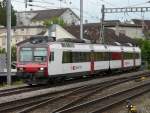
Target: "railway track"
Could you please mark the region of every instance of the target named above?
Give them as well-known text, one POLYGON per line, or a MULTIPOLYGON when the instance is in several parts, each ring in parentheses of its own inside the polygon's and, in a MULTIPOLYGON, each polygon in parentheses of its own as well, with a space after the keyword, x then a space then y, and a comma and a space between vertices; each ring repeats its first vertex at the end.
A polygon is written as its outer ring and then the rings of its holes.
POLYGON ((0 97, 9 96, 10 95, 22 93, 32 91, 34 91, 46 88, 54 87, 63 85, 75 83, 80 82, 82 82, 94 79, 99 78, 101 77, 90 78, 92 77, 88 77, 84 79, 77 79, 68 81, 65 83, 60 83, 47 85, 43 86, 45 85, 41 86, 37 85, 39 86, 34 85, 36 86, 25 86, 14 88, 7 89, 1 90, 0 91, 0 97))
POLYGON ((31 86, 33 87, 29 86, 25 86, 21 87, 15 88, 3 90, 0 91, 0 97, 3 97, 16 94, 25 93, 26 92, 39 90, 45 88, 49 88, 49 86, 31 86))
MULTIPOLYGON (((13 111, 15 111, 14 113, 18 112, 19 113, 27 113, 32 111, 33 110, 43 106, 49 104, 49 106, 55 106, 54 108, 52 107, 50 113, 55 113, 59 112, 66 113, 72 113, 69 111, 70 112, 65 111, 68 110, 72 109, 72 106, 76 106, 78 103, 91 95, 92 95, 100 91, 107 89, 108 87, 112 87, 112 86, 120 84, 137 79, 140 77, 138 76, 135 77, 123 78, 109 81, 101 83, 94 85, 88 86, 84 86, 74 89, 66 91, 60 92, 62 93, 55 94, 51 94, 39 97, 32 98, 25 100, 22 101, 21 104, 15 105, 12 106, 12 103, 9 103, 10 105, 2 105, 2 107, 0 107, 0 111, 1 113, 5 113, 10 112, 8 113, 13 113, 13 111), (61 103, 60 105, 58 104, 61 103)), ((147 76, 149 75, 144 75, 147 76)))
MULTIPOLYGON (((55 93, 51 93, 34 97, 29 98, 6 103, 0 104, 0 113, 20 113, 26 113, 33 110, 43 106, 52 102, 53 106, 57 106, 57 110, 56 108, 51 110, 50 112, 53 113, 59 112, 76 105, 77 104, 81 101, 99 91, 101 91, 108 88, 109 87, 116 85, 133 80, 140 78, 142 76, 130 76, 132 77, 127 78, 129 77, 120 78, 113 80, 92 85, 88 85, 79 87, 78 88, 70 89, 63 91, 62 91, 55 93), (57 104, 62 102, 63 102, 64 102, 63 104, 59 105, 57 104)), ((143 76, 149 76, 149 73, 147 73, 143 76)), ((12 89, 14 90, 18 90, 17 87, 16 89, 12 89)), ((8 90, 6 91, 10 91, 12 92, 14 91, 8 90)), ((1 91, 4 93, 4 92, 6 93, 5 91, 1 91)), ((25 86, 24 88, 26 88, 25 86)))
MULTIPOLYGON (((0 97, 9 96, 10 95, 22 93, 32 91, 34 91, 46 88, 54 87, 64 85, 75 83, 82 82, 94 79, 101 78, 106 78, 103 76, 96 76, 94 77, 87 77, 83 79, 80 79, 70 80, 64 83, 52 84, 48 86, 35 86, 37 85, 30 87, 32 86, 25 86, 14 88, 8 89, 0 90, 0 97)), ((111 75, 107 76, 107 78, 112 76, 114 74, 109 74, 111 75)))
MULTIPOLYGON (((67 82, 63 83, 58 83, 52 84, 45 86, 40 87, 42 86, 35 86, 37 85, 33 86, 23 86, 15 88, 6 89, 0 90, 0 97, 5 96, 16 94, 22 93, 25 92, 39 90, 43 88, 47 88, 59 86, 64 85, 75 83, 82 82, 94 79, 101 78, 106 78, 102 76, 89 77, 91 76, 87 77, 83 79, 76 79, 68 80, 67 82)), ((112 73, 110 76, 106 76, 109 77, 111 77, 112 73)))
POLYGON ((54 113, 99 113, 103 112, 114 105, 124 101, 128 99, 132 98, 136 96, 138 96, 146 92, 150 91, 150 82, 147 83, 139 85, 136 86, 120 92, 119 91, 115 93, 108 96, 103 97, 96 99, 92 101, 87 102, 79 105, 68 108, 54 113))

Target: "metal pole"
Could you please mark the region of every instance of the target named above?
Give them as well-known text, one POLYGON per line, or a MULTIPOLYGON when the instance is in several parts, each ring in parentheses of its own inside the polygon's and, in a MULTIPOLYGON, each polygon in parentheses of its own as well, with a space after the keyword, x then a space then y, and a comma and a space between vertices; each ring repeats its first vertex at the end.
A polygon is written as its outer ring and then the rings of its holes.
POLYGON ((11 85, 11 0, 7 0, 7 84, 10 85, 11 85))
POLYGON ((80 0, 80 39, 83 39, 83 0, 80 0))
POLYGON ((25 0, 25 8, 27 8, 27 0, 25 0))
POLYGON ((105 43, 104 38, 104 16, 105 16, 104 12, 104 8, 105 8, 103 4, 102 6, 101 12, 102 14, 101 22, 100 31, 100 43, 104 43, 103 44, 105 43))

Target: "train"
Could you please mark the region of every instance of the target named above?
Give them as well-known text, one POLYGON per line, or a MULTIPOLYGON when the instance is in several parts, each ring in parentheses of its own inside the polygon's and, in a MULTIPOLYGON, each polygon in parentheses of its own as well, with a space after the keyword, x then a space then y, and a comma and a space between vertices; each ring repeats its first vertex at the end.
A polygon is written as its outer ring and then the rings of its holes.
POLYGON ((139 47, 131 46, 115 45, 111 45, 94 43, 87 43, 84 41, 79 41, 73 39, 67 40, 57 40, 57 41, 51 38, 45 37, 47 38, 41 37, 42 38, 32 37, 24 44, 20 44, 22 45, 17 46, 17 75, 23 79, 25 83, 30 84, 28 85, 39 84, 46 84, 52 81, 81 76, 100 74, 100 73, 107 72, 117 71, 132 70, 138 69, 141 65, 141 51, 139 47))

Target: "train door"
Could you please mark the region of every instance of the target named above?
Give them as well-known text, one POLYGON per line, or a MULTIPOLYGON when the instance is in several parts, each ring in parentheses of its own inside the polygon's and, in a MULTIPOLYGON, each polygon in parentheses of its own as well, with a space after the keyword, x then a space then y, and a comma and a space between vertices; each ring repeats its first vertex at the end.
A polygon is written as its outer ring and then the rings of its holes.
POLYGON ((91 61, 91 74, 94 74, 94 63, 95 62, 94 58, 95 60, 94 55, 94 51, 92 50, 90 55, 91 61))

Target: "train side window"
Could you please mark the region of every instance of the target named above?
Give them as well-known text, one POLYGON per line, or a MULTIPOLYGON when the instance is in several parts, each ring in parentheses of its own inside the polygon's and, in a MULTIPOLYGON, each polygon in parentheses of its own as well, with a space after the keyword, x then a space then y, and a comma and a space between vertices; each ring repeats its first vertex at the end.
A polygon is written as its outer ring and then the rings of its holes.
POLYGON ((51 52, 50 54, 49 61, 54 61, 54 52, 51 52))
POLYGON ((75 63, 79 61, 80 56, 79 52, 72 52, 72 63, 75 63))
POLYGON ((104 60, 106 61, 110 60, 109 59, 110 54, 109 56, 110 53, 108 52, 103 53, 106 54, 104 56, 104 60))
POLYGON ((95 51, 94 56, 95 61, 105 61, 109 60, 109 53, 105 52, 96 52, 95 51))
POLYGON ((124 59, 133 59, 133 53, 126 53, 128 52, 124 53, 123 57, 124 55, 124 59))
POLYGON ((73 63, 84 62, 88 62, 88 53, 86 52, 72 52, 72 59, 73 63))
POLYGON ((135 53, 135 56, 134 54, 135 59, 139 59, 140 57, 140 53, 135 53))
POLYGON ((72 52, 64 51, 63 53, 62 62, 65 63, 72 63, 72 52))
POLYGON ((80 62, 86 62, 86 59, 85 52, 81 52, 80 55, 80 62))
POLYGON ((87 62, 91 61, 91 56, 90 55, 91 53, 90 52, 86 52, 86 60, 87 62))

